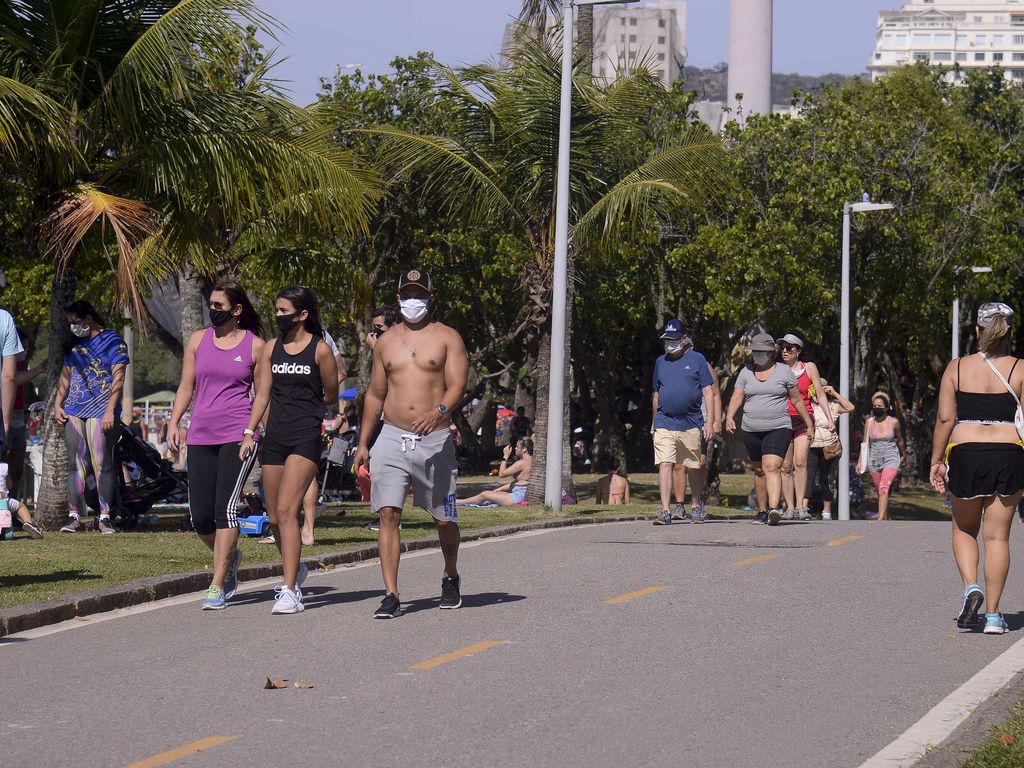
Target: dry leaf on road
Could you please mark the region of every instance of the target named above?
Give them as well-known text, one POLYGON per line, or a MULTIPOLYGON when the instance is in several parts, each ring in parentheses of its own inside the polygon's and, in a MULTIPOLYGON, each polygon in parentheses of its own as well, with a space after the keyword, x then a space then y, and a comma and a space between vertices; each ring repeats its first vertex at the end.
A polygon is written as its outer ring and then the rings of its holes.
POLYGON ((1009 747, 1015 745, 1015 740, 1010 734, 1004 734, 1000 736, 1000 740, 1004 745, 1009 747))
POLYGON ((318 564, 321 570, 328 571, 332 570, 336 568, 335 564, 327 563, 323 562, 319 562, 318 564))
POLYGON ((310 689, 315 688, 313 684, 306 682, 297 681, 293 684, 295 688, 304 689, 310 689))
POLYGON ((283 689, 288 687, 287 685, 288 679, 272 679, 267 677, 264 689, 283 689))

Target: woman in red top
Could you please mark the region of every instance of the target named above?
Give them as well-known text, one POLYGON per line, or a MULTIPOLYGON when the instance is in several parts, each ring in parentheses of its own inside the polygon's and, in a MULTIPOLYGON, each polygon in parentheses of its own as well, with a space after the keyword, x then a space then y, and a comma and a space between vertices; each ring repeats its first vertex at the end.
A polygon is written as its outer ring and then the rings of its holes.
MULTIPOLYGON (((782 514, 782 519, 811 520, 807 496, 807 462, 811 437, 802 418, 790 402, 789 411, 793 425, 793 437, 782 467, 783 493, 788 507, 782 514)), ((794 334, 787 334, 776 341, 780 346, 783 362, 791 367, 797 380, 797 387, 808 412, 813 414, 812 401, 817 399, 828 421, 828 430, 834 432, 835 428, 827 397, 824 392, 818 370, 814 363, 801 361, 800 357, 804 345, 802 340, 794 334)))

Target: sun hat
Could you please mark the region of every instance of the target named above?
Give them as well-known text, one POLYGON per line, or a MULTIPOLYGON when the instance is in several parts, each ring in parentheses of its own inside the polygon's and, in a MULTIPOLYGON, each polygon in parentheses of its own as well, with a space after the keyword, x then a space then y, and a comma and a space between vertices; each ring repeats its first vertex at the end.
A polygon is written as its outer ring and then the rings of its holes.
POLYGON ((767 333, 756 334, 748 345, 748 349, 752 351, 775 351, 776 347, 775 341, 771 335, 767 333))
POLYGON ((787 344, 796 346, 803 349, 804 345, 803 341, 799 337, 794 334, 789 333, 776 340, 779 345, 787 344))

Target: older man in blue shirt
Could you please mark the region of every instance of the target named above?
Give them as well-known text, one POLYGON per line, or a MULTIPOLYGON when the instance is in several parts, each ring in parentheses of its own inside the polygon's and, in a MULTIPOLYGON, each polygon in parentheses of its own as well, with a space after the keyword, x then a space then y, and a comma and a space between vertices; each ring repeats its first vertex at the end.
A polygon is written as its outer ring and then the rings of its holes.
MULTIPOLYGON (((702 412, 702 402, 706 413, 714 414, 713 392, 714 382, 706 358, 692 348, 692 333, 676 318, 665 323, 662 335, 665 351, 655 362, 653 378, 653 426, 655 460, 659 468, 659 489, 662 509, 654 523, 658 525, 671 524, 672 518, 669 509, 673 469, 676 464, 683 465, 689 477, 695 501, 701 498, 703 479, 701 468, 701 435, 707 440, 712 440, 715 426, 707 423, 702 412)), ((691 510, 692 519, 698 523, 704 519, 703 505, 695 502, 691 510)))

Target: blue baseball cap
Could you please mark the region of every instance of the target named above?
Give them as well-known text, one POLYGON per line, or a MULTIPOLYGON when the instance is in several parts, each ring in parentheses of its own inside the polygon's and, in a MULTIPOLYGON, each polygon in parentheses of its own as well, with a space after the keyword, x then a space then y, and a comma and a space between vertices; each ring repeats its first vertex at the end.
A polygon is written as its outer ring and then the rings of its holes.
POLYGON ((678 340, 684 337, 691 337, 691 332, 683 324, 679 319, 671 319, 665 323, 662 334, 660 338, 665 339, 678 340))

